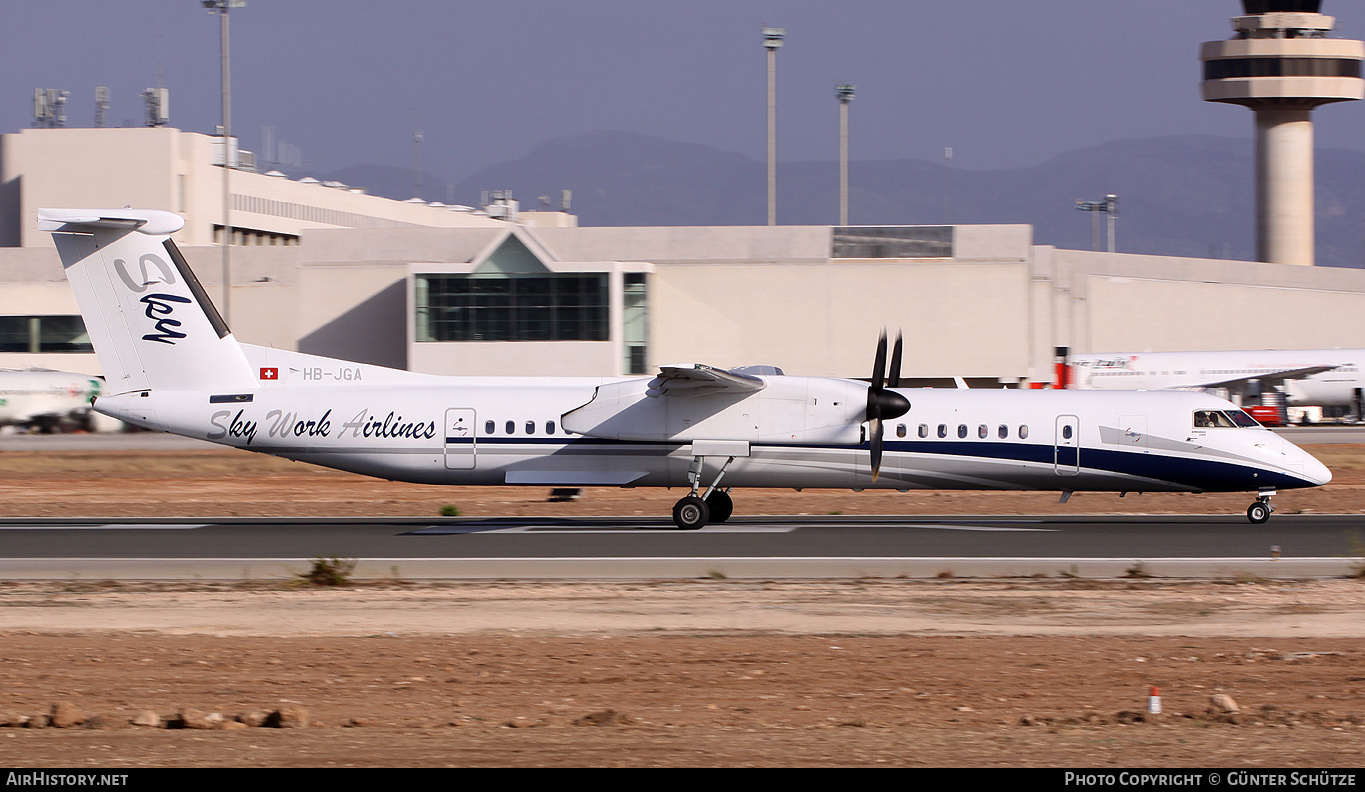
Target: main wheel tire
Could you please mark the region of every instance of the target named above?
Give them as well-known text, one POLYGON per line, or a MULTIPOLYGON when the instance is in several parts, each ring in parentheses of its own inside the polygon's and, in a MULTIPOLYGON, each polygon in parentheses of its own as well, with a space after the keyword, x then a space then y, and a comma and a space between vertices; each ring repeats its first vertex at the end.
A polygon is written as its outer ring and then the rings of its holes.
POLYGON ((705 526, 710 519, 710 510, 705 500, 698 497, 689 495, 679 500, 675 505, 672 513, 674 522, 677 527, 684 530, 695 530, 705 526))
POLYGON ((1268 521, 1271 511, 1270 505, 1261 501, 1257 501, 1249 506, 1247 512, 1247 517, 1250 522, 1254 524, 1262 524, 1268 521))
POLYGON ((710 523, 725 523, 733 513, 733 501, 730 495, 722 490, 715 490, 705 500, 710 512, 710 523))

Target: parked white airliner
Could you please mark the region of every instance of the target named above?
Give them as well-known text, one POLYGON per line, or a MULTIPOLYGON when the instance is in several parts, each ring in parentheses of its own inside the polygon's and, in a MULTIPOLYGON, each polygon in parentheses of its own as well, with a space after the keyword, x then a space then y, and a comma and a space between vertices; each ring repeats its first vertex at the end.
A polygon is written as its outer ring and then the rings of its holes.
POLYGON ((98 378, 76 373, 31 368, 27 369, 0 369, 0 426, 35 427, 48 433, 68 427, 86 429, 91 428, 89 420, 92 400, 100 393, 101 382, 98 378))
POLYGON ((1252 350, 1125 353, 1083 353, 1071 355, 1072 381, 1077 388, 1121 390, 1191 388, 1224 388, 1235 393, 1245 393, 1251 382, 1256 381, 1264 387, 1283 387, 1288 406, 1352 406, 1365 385, 1362 365, 1365 361, 1365 349, 1316 349, 1312 350, 1252 350))
POLYGON ((899 389, 900 341, 895 346, 887 384, 885 335, 878 346, 872 381, 786 376, 773 367, 726 370, 700 365, 666 366, 653 378, 527 378, 430 376, 236 342, 171 239, 184 220, 164 210, 40 210, 40 228, 52 231, 108 384, 95 409, 138 425, 284 457, 395 480, 436 484, 687 487, 672 513, 680 528, 696 528, 731 516, 730 487, 997 489, 1071 491, 1254 491, 1258 496, 1247 512, 1253 523, 1267 520, 1276 489, 1324 485, 1332 475, 1322 464, 1219 398, 1197 393, 899 389))

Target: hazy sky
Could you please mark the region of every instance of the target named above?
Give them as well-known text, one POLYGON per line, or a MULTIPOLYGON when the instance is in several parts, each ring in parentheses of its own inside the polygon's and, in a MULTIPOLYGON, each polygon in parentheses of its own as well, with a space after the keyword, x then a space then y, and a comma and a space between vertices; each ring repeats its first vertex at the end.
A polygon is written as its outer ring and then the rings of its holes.
MULTIPOLYGON (((410 166, 413 131, 424 130, 423 169, 449 179, 526 153, 547 139, 584 130, 623 129, 765 157, 766 58, 759 30, 765 24, 787 28, 787 44, 778 53, 779 159, 837 158, 837 82, 857 84, 851 116, 853 159, 897 158, 942 159, 944 147, 953 146, 955 166, 978 169, 1030 165, 1067 150, 1120 138, 1192 133, 1251 137, 1251 112, 1200 101, 1199 42, 1230 37, 1236 0, 785 0, 395 0, 250 0, 232 13, 233 127, 245 147, 262 152, 262 126, 273 125, 278 139, 301 147, 305 166, 323 171, 365 162, 410 166)), ((211 133, 220 120, 218 23, 197 0, 0 0, 0 133, 30 127, 32 90, 39 87, 69 89, 68 126, 93 126, 95 85, 112 88, 111 126, 143 123, 142 92, 163 68, 173 127, 211 133)), ((1319 146, 1365 150, 1365 101, 1321 108, 1316 115, 1319 146)), ((1337 35, 1365 38, 1365 3, 1326 0, 1323 11, 1338 14, 1337 35)))

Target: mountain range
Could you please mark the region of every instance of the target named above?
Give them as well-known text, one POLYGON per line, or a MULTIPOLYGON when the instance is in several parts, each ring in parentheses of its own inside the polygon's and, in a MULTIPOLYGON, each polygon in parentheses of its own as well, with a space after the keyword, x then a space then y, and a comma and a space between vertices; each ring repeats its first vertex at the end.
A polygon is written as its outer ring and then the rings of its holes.
MULTIPOLYGON (((1077 212, 1077 200, 1098 201, 1110 192, 1119 196, 1116 238, 1119 252, 1248 260, 1254 256, 1254 169, 1252 140, 1206 136, 1171 136, 1113 141, 1065 153, 1031 167, 978 171, 918 160, 866 160, 850 162, 850 225, 1027 223, 1034 226, 1034 242, 1072 249, 1092 247, 1092 213, 1077 212)), ((510 190, 526 210, 540 207, 542 195, 558 208, 562 190, 572 190, 571 210, 584 226, 760 225, 766 222, 766 163, 737 153, 630 132, 600 131, 564 136, 548 141, 521 158, 485 168, 454 184, 424 174, 423 198, 475 205, 482 190, 510 190)), ((1317 256, 1320 266, 1365 267, 1365 152, 1321 148, 1316 152, 1317 256)), ((832 225, 838 222, 838 162, 778 162, 778 223, 832 225)), ((318 175, 399 200, 414 196, 412 170, 380 165, 358 165, 318 175)))

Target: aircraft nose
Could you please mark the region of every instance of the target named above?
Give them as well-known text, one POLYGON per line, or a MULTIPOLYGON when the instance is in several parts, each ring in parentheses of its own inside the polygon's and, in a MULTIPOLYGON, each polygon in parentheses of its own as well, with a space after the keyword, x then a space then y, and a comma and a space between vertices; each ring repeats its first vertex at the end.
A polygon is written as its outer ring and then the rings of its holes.
POLYGON ((1305 453, 1304 466, 1305 477, 1318 486, 1327 484, 1332 480, 1333 476, 1332 472, 1320 461, 1311 455, 1305 453))

